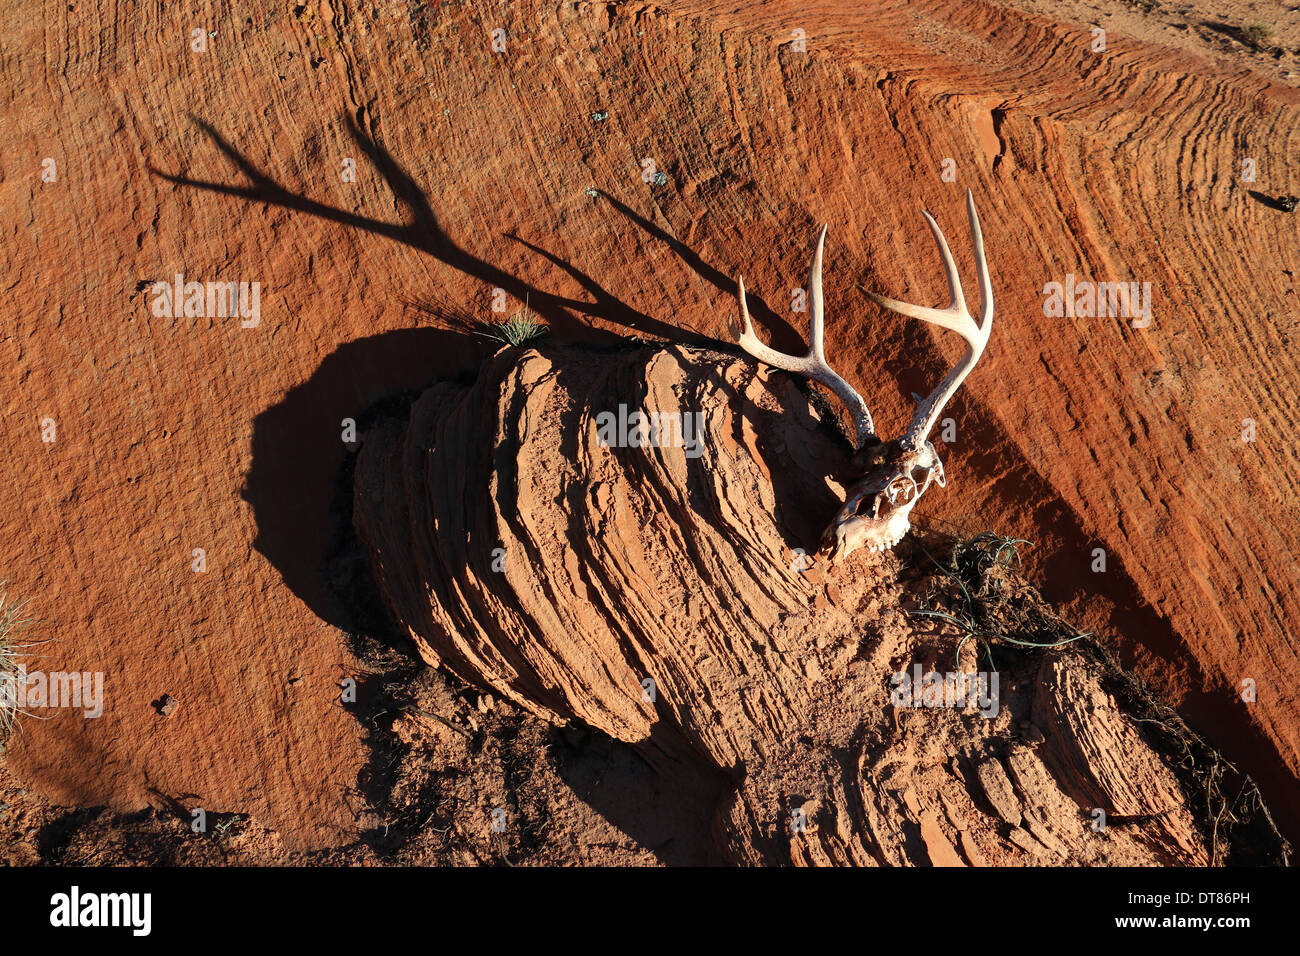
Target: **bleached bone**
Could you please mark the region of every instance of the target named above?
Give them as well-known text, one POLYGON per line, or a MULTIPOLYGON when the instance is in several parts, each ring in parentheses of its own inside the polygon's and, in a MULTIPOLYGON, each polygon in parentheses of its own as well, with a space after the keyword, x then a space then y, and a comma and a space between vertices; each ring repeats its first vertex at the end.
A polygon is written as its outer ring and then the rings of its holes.
POLYGON ((809 378, 824 385, 837 395, 846 406, 854 422, 857 446, 861 448, 874 433, 873 420, 867 405, 855 389, 831 368, 824 355, 824 306, 821 275, 823 251, 828 226, 822 225, 809 274, 810 348, 804 356, 793 356, 778 352, 764 344, 756 337, 747 307, 743 276, 738 277, 738 294, 743 325, 739 343, 748 353, 763 362, 783 370, 809 378))
POLYGON ((965 356, 919 404, 907 429, 899 441, 884 444, 876 435, 870 410, 857 391, 831 368, 824 355, 824 307, 821 271, 827 226, 822 225, 809 275, 810 347, 805 356, 793 356, 775 351, 756 338, 747 308, 743 278, 737 280, 743 327, 738 344, 761 362, 821 382, 842 400, 854 422, 857 461, 866 473, 849 488, 845 503, 822 535, 822 546, 837 561, 863 545, 876 552, 892 548, 910 529, 910 511, 931 484, 947 485, 942 464, 928 437, 943 410, 982 356, 992 328, 993 296, 981 230, 972 194, 968 189, 967 204, 981 298, 981 317, 978 324, 968 312, 956 264, 940 227, 928 212, 922 212, 936 240, 948 281, 951 302, 946 308, 927 308, 895 300, 864 290, 880 307, 958 332, 968 344, 965 356))

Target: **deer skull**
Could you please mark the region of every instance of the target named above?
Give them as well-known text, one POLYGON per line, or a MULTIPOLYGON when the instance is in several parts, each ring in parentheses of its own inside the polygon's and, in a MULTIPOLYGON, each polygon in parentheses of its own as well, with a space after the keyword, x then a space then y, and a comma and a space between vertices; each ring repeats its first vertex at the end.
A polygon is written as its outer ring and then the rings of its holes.
POLYGON ((931 443, 927 441, 919 450, 905 449, 899 446, 896 454, 876 466, 850 487, 845 503, 822 535, 821 545, 834 562, 862 546, 875 552, 891 549, 910 529, 910 511, 933 482, 944 488, 946 482, 943 466, 931 443))
POLYGON ((979 324, 968 313, 955 262, 940 228, 928 212, 923 213, 933 233, 944 264, 949 285, 950 303, 945 309, 920 307, 867 292, 871 299, 884 308, 958 332, 968 342, 966 355, 919 405, 905 434, 896 441, 882 442, 875 433, 873 420, 867 405, 852 386, 832 370, 824 355, 824 311, 821 276, 826 226, 821 229, 810 271, 809 292, 811 331, 809 352, 803 356, 790 356, 771 349, 756 338, 747 308, 743 276, 737 280, 743 328, 738 343, 752 356, 769 365, 804 376, 829 388, 845 404, 854 422, 857 449, 853 463, 862 476, 849 486, 844 504, 824 532, 820 544, 834 562, 862 547, 878 552, 890 549, 910 530, 910 512, 932 483, 944 487, 947 482, 941 460, 928 438, 943 409, 981 357, 991 331, 993 306, 991 286, 980 227, 972 195, 968 190, 967 203, 982 302, 979 324))

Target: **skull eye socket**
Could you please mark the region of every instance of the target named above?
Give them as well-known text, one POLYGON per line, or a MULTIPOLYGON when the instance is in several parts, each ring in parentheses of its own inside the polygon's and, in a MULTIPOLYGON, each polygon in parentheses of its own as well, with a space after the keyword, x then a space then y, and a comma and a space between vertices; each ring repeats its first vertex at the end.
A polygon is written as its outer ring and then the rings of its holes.
POLYGON ((879 496, 868 495, 864 494, 857 501, 852 512, 855 517, 877 517, 879 509, 879 496))
POLYGON ((885 494, 891 504, 895 505, 909 501, 917 494, 918 486, 915 480, 907 475, 899 475, 890 481, 885 490, 885 494))

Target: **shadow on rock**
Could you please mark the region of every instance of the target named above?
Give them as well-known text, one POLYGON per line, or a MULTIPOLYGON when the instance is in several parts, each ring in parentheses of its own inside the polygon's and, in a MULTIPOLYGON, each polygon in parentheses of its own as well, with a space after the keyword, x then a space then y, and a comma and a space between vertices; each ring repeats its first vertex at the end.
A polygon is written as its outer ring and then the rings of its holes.
POLYGON ((350 463, 359 445, 343 441, 353 436, 344 420, 353 419, 358 437, 372 418, 399 409, 435 378, 455 378, 474 368, 488 348, 467 335, 433 329, 411 329, 391 332, 348 343, 330 355, 307 381, 291 390, 280 403, 259 414, 254 423, 251 467, 242 496, 252 507, 259 531, 254 546, 279 570, 287 586, 320 618, 345 631, 371 630, 376 624, 374 606, 352 558, 350 463))

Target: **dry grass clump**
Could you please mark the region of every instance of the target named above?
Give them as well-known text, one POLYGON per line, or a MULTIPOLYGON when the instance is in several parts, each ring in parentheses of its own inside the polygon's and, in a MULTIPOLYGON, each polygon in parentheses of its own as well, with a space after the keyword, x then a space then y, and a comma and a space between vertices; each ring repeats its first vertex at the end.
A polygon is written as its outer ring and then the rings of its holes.
POLYGON ((20 659, 25 656, 23 652, 34 644, 23 638, 34 620, 28 609, 29 600, 11 601, 7 591, 7 582, 0 581, 0 742, 7 738, 15 726, 20 712, 18 704, 17 685, 20 672, 20 659))
POLYGON ((946 560, 939 560, 923 544, 916 543, 939 573, 932 577, 922 600, 924 606, 911 614, 942 620, 957 626, 962 632, 957 657, 968 640, 975 640, 993 666, 992 647, 998 643, 1024 648, 1058 648, 1089 636, 1068 624, 1023 576, 1019 550, 1030 542, 985 531, 972 537, 952 540, 946 560))

